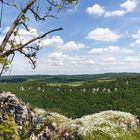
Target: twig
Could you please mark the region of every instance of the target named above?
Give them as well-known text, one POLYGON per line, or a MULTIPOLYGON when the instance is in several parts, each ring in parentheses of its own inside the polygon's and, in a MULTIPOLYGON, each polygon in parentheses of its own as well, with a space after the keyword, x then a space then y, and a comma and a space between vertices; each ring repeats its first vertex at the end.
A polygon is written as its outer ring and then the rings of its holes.
POLYGON ((14 30, 19 23, 22 18, 29 8, 33 5, 36 0, 30 0, 26 7, 21 11, 11 26, 9 30, 5 36, 4 40, 2 42, 0 47, 0 51, 1 53, 4 49, 6 45, 14 30))

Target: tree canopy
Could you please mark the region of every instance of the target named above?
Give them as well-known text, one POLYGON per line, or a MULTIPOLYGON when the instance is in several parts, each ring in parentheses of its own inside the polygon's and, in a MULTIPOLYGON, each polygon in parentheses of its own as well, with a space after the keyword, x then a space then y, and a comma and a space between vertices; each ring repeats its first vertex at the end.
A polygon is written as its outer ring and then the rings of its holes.
POLYGON ((36 58, 37 53, 40 49, 40 43, 42 39, 52 32, 60 31, 64 28, 61 27, 49 30, 42 34, 34 36, 34 37, 27 40, 23 39, 20 32, 21 28, 24 28, 27 32, 32 33, 32 29, 30 28, 31 26, 29 20, 33 17, 36 22, 40 21, 44 21, 45 22, 47 18, 53 18, 51 19, 57 18, 57 15, 66 8, 70 8, 74 4, 78 3, 78 0, 32 0, 20 1, 20 2, 16 0, 0 0, 0 7, 1 5, 0 14, 0 26, 3 30, 2 25, 4 20, 6 20, 4 17, 4 10, 6 10, 5 6, 12 8, 17 8, 19 12, 18 14, 17 12, 16 18, 11 22, 13 23, 9 23, 9 27, 6 32, 2 38, 2 40, 0 43, 0 67, 1 71, 0 75, 7 71, 9 67, 14 59, 17 51, 28 59, 32 66, 32 69, 36 67, 36 58))

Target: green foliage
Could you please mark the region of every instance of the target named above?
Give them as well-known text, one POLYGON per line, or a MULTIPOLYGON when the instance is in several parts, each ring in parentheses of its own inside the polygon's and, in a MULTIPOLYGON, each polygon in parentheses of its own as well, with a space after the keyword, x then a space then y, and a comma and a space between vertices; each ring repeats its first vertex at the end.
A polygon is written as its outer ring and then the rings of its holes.
MULTIPOLYGON (((140 83, 139 85, 140 80, 140 76, 128 76, 128 75, 124 78, 120 78, 120 76, 117 78, 108 78, 110 79, 102 78, 95 78, 95 80, 89 80, 80 81, 78 75, 77 78, 72 76, 67 78, 64 76, 61 77, 57 76, 55 78, 49 77, 43 79, 41 76, 30 77, 26 76, 16 77, 17 78, 23 78, 26 82, 16 83, 0 83, 0 91, 10 91, 15 94, 19 97, 24 101, 34 106, 48 110, 55 111, 68 117, 77 118, 75 117, 80 117, 84 115, 96 113, 105 110, 118 110, 131 113, 138 116, 140 119, 140 103, 139 105, 140 97, 140 83), (99 91, 93 92, 93 88, 99 88, 99 91), (55 83, 48 84, 47 80, 51 80, 55 83), (72 80, 80 82, 75 82, 71 83, 72 80), (105 91, 102 89, 111 89, 105 91), (61 80, 61 83, 57 82, 61 80), (27 81, 25 80, 27 77, 27 81), (117 89, 115 92, 115 88, 117 89)), ((130 133, 113 140, 136 140, 140 140, 140 126, 136 130, 130 133)), ((108 135, 103 134, 99 132, 94 132, 95 140, 112 140, 108 135)), ((8 136, 12 134, 16 134, 16 124, 11 120, 11 124, 8 130, 12 128, 11 132, 5 131, 5 129, 2 130, 9 134, 11 134, 6 136, 8 136)), ((94 140, 94 138, 90 135, 86 136, 80 140, 94 140)), ((0 137, 0 140, 7 140, 2 137, 0 137)), ((0 126, 0 133, 1 129, 2 124, 0 126)), ((10 119, 6 119, 7 121, 10 119)))
POLYGON ((16 4, 12 6, 16 7, 14 8, 19 8, 19 5, 16 4))
POLYGON ((0 127, 0 140, 19 140, 18 132, 16 123, 14 121, 13 117, 11 117, 7 115, 6 114, 3 118, 5 119, 1 122, 0 127))
POLYGON ((0 58, 0 64, 4 65, 5 66, 9 65, 10 63, 7 58, 1 57, 0 58))
MULTIPOLYGON (((10 91, 15 94, 19 97, 24 101, 40 108, 45 108, 43 109, 54 111, 52 110, 57 111, 68 117, 77 118, 75 117, 80 117, 84 115, 91 114, 106 110, 118 110, 126 112, 129 112, 136 115, 140 118, 140 105, 139 103, 140 99, 140 95, 139 93, 140 89, 139 80, 140 82, 140 77, 132 78, 127 76, 127 78, 123 79, 117 79, 113 81, 109 80, 111 81, 102 80, 102 82, 97 80, 84 82, 80 84, 75 83, 76 85, 77 86, 73 86, 74 83, 68 83, 63 85, 61 81, 60 85, 59 83, 55 83, 49 84, 52 86, 49 86, 47 81, 45 80, 47 79, 36 78, 36 79, 32 77, 30 81, 20 83, 0 84, 0 91, 10 91), (97 91, 93 93, 93 88, 99 88, 99 91, 97 91), (21 90, 22 87, 24 87, 24 90, 21 90), (117 89, 115 92, 115 88, 117 89), (102 90, 106 89, 106 91, 102 90), (40 87, 40 89, 37 88, 40 87), (128 85, 127 83, 128 80, 128 85)), ((48 80, 50 80, 54 81, 56 79, 52 79, 54 80, 48 78, 48 80)), ((24 80, 25 80, 24 76, 20 78, 24 80)), ((12 80, 11 78, 11 82, 13 81, 14 83, 14 79, 12 80)), ((62 79, 59 78, 60 82, 62 79)), ((63 78, 65 82, 66 79, 63 78)), ((68 81, 68 77, 67 80, 68 81)))
POLYGON ((74 3, 72 2, 78 3, 78 0, 60 0, 63 2, 67 2, 71 4, 74 3))

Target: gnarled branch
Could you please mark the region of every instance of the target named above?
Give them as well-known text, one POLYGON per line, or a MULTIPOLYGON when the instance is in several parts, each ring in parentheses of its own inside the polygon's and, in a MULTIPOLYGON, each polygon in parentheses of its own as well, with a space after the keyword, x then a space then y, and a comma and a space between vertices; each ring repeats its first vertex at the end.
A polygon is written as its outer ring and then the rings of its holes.
POLYGON ((34 3, 36 0, 30 0, 28 4, 26 6, 19 14, 11 26, 9 30, 5 36, 5 37, 1 44, 0 49, 0 53, 1 51, 1 54, 4 49, 8 41, 16 27, 20 22, 20 21, 27 11, 34 3))

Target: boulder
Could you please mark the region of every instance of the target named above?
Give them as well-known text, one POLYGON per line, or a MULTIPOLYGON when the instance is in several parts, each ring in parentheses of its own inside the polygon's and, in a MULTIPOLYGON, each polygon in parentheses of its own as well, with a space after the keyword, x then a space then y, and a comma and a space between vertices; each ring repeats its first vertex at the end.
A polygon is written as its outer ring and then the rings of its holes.
POLYGON ((12 94, 9 92, 2 92, 4 93, 0 93, 0 112, 1 116, 5 114, 8 115, 13 116, 11 117, 15 118, 15 121, 18 126, 21 126, 26 125, 28 127, 32 125, 32 121, 34 114, 22 101, 13 94, 12 94))

